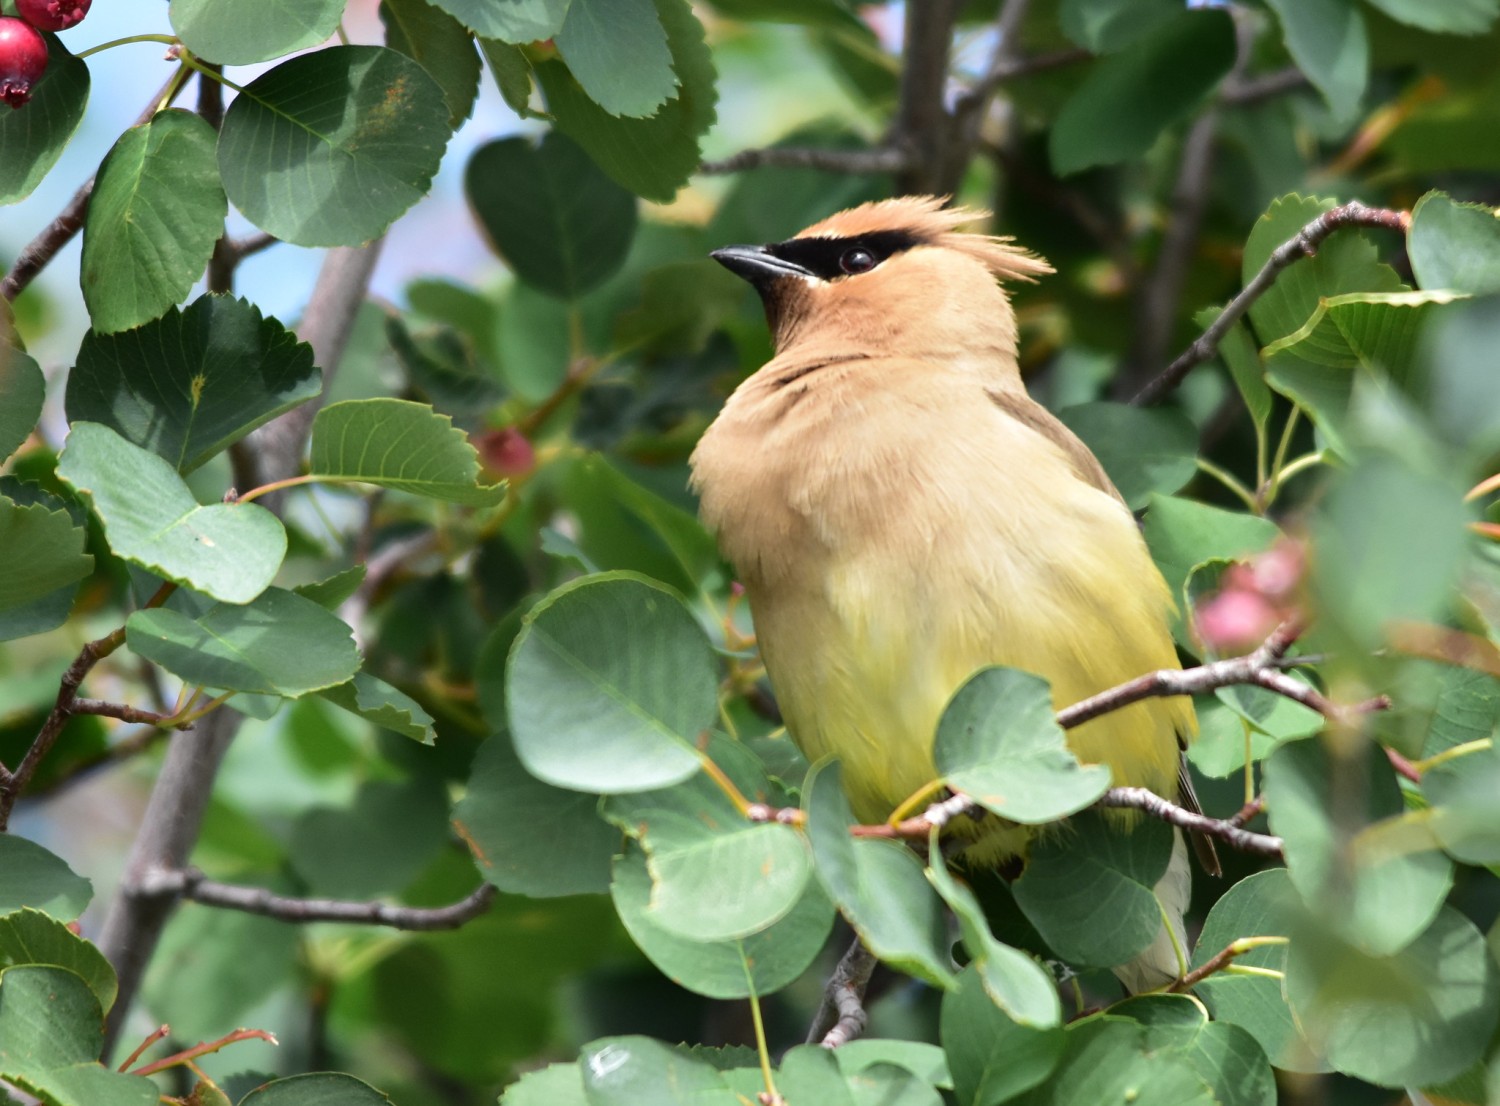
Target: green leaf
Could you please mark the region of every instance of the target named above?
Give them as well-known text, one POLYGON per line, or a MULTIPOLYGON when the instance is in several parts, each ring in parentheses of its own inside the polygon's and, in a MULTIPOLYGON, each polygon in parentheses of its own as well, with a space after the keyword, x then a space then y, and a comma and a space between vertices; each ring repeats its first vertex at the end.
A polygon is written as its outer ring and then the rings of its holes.
POLYGON ((7 459, 25 442, 35 428, 42 413, 45 391, 45 378, 36 362, 26 354, 10 346, 0 337, 0 461, 7 459))
POLYGON ((65 861, 32 841, 12 834, 0 834, 0 868, 6 875, 0 883, 0 915, 27 907, 37 909, 62 920, 72 920, 80 915, 92 897, 93 891, 90 881, 75 874, 65 861))
POLYGON ((576 1062, 551 1064, 544 1068, 524 1073, 517 1082, 508 1086, 500 1098, 500 1106, 587 1106, 580 1068, 576 1062))
POLYGON ((292 590, 298 594, 315 602, 326 609, 336 612, 343 604, 356 593, 366 577, 366 565, 358 564, 337 572, 321 580, 295 586, 292 590))
POLYGON ((696 584, 720 569, 721 561, 714 541, 697 517, 633 480, 601 454, 591 454, 581 461, 579 471, 599 484, 607 495, 635 521, 644 526, 659 539, 682 569, 687 583, 696 584))
POLYGON ((726 825, 708 817, 692 818, 669 810, 644 812, 636 816, 653 883, 650 917, 662 928, 681 937, 702 941, 733 940, 761 932, 786 916, 801 898, 811 874, 810 856, 803 836, 791 827, 774 823, 754 824, 740 820, 726 825))
POLYGON ((559 53, 587 96, 613 116, 649 117, 676 93, 677 83, 666 33, 652 0, 571 0, 565 22, 554 40, 559 53))
POLYGON ((1062 1056, 1065 1040, 1061 1027, 1040 1028, 1024 1025, 1012 1019, 992 1001, 976 968, 972 965, 959 974, 957 987, 943 994, 939 1031, 960 1106, 997 1106, 1038 1085, 1050 1075, 1062 1056))
POLYGON ((1015 901, 1049 946, 1061 959, 1075 966, 1110 967, 1126 963, 1149 946, 1164 925, 1154 888, 1166 871, 1173 847, 1173 828, 1153 819, 1143 819, 1132 829, 1125 832, 1091 811, 1071 818, 1068 832, 1035 842, 1023 874, 1012 886, 1015 901))
POLYGON ((1370 742, 1363 768, 1331 758, 1322 740, 1310 739, 1281 745, 1263 764, 1264 784, 1272 832, 1283 838, 1291 882, 1330 930, 1375 956, 1395 954, 1428 927, 1453 883, 1452 863, 1427 840, 1412 850, 1383 837, 1404 809, 1401 792, 1382 749, 1370 742), (1333 815, 1341 779, 1362 770, 1368 782, 1362 787, 1366 804, 1359 817, 1363 828, 1345 845, 1333 815))
POLYGON ((310 447, 310 473, 329 480, 367 483, 434 499, 471 506, 493 505, 505 496, 505 485, 479 485, 479 457, 463 432, 453 426, 450 417, 436 413, 428 405, 390 398, 341 401, 324 407, 314 419, 310 447))
POLYGON ((304 246, 358 246, 381 235, 391 223, 427 193, 449 137, 449 110, 443 91, 420 64, 394 50, 367 46, 335 46, 289 59, 253 81, 236 96, 226 113, 218 145, 219 166, 229 200, 253 223, 277 237, 304 246))
POLYGON ((279 568, 286 551, 286 533, 274 515, 254 504, 199 505, 173 467, 156 455, 132 444, 107 427, 92 422, 75 422, 58 463, 57 475, 87 498, 100 518, 114 555, 227 603, 247 603, 265 590, 279 568))
POLYGON ((114 970, 96 946, 70 930, 65 923, 34 909, 26 908, 0 916, 0 972, 21 965, 41 965, 65 969, 80 977, 94 994, 102 1011, 109 1012, 119 991, 114 970))
POLYGON ((816 1045, 799 1045, 786 1052, 776 1076, 777 1089, 788 1102, 803 1102, 816 1103, 820 1106, 855 1106, 852 1089, 847 1082, 836 1053, 816 1045))
POLYGON ((453 810, 453 820, 473 850, 481 875, 503 891, 537 898, 600 892, 609 887, 611 859, 618 849, 622 835, 598 815, 599 796, 553 787, 534 778, 521 766, 508 733, 499 733, 482 744, 476 754, 465 794, 453 810))
POLYGON ((1413 210, 1408 237, 1408 250, 1413 272, 1420 287, 1427 290, 1446 289, 1480 295, 1500 292, 1500 223, 1491 207, 1475 204, 1459 204, 1442 192, 1429 192, 1420 199, 1413 210))
POLYGON ((174 30, 193 53, 205 61, 228 65, 243 65, 270 60, 323 43, 335 33, 344 9, 344 0, 263 0, 252 6, 223 5, 216 0, 172 0, 168 13, 174 30))
POLYGON ((1133 511, 1144 507, 1153 493, 1168 495, 1182 488, 1197 472, 1198 431, 1184 413, 1174 409, 1133 407, 1122 403, 1098 402, 1066 408, 1057 417, 1091 449, 1133 511))
POLYGON ((114 335, 86 334, 68 381, 65 405, 69 420, 103 423, 131 442, 162 457, 181 473, 189 473, 260 425, 319 394, 323 382, 309 346, 245 299, 206 294, 182 310, 174 308, 144 327, 114 335))
POLYGON ((1184 995, 1155 995, 1131 999, 1110 1009, 1113 1015, 1128 1016, 1148 1026, 1147 1041, 1150 1046, 1184 1060, 1214 1092, 1214 1101, 1221 1106, 1276 1106, 1278 1099, 1275 1075, 1257 1039, 1239 1026, 1207 1021, 1200 1006, 1184 995))
MULTIPOLYGON (((1395 271, 1379 261, 1375 246, 1353 229, 1338 230, 1321 245, 1314 257, 1299 260, 1280 273, 1272 286, 1250 306, 1250 316, 1262 345, 1267 345, 1300 329, 1314 313, 1323 299, 1350 293, 1400 292, 1406 290, 1395 271)), ((1242 280, 1248 285, 1277 247, 1299 234, 1303 227, 1336 205, 1335 201, 1292 195, 1275 200, 1251 230, 1242 259, 1242 280)))
POLYGON ((1225 11, 1186 11, 1135 44, 1131 50, 1095 61, 1083 83, 1061 108, 1050 132, 1049 149, 1054 170, 1062 177, 1094 166, 1117 164, 1145 154, 1165 129, 1189 115, 1232 67, 1235 52, 1233 24, 1225 11))
POLYGON ((93 557, 84 552, 86 533, 65 510, 52 510, 42 504, 21 505, 0 494, 0 555, 7 567, 0 575, 0 610, 15 609, 50 594, 89 575, 93 568, 93 557))
POLYGON ((1493 354, 1500 337, 1500 303, 1494 296, 1457 306, 1435 322, 1424 341, 1422 378, 1429 382, 1428 406, 1435 433, 1476 460, 1490 458, 1500 446, 1500 378, 1493 370, 1493 354))
POLYGON ((554 591, 529 613, 511 651, 507 674, 509 722, 520 760, 535 777, 559 787, 608 794, 648 790, 684 781, 700 769, 695 739, 714 722, 717 712, 717 673, 707 636, 677 597, 653 581, 628 573, 606 573, 583 578, 554 591))
POLYGON ((1142 1106, 1224 1106, 1184 1054, 1155 1047, 1148 1028, 1130 1020, 1105 1015, 1072 1024, 1065 1033, 1066 1051, 1052 1078, 1019 1101, 1027 1106, 1073 1106, 1085 1103, 1127 1103, 1142 1106))
POLYGON ((386 45, 417 61, 442 88, 449 110, 449 126, 456 129, 471 114, 479 91, 481 64, 471 35, 455 18, 425 0, 382 0, 379 12, 386 29, 386 45))
POLYGON ((1351 120, 1368 83, 1370 64, 1370 49, 1363 15, 1353 0, 1267 0, 1282 26, 1285 44, 1293 59, 1312 84, 1322 93, 1335 119, 1351 120))
POLYGON ((1114 53, 1134 44, 1162 26, 1173 21, 1182 12, 1182 6, 1173 0, 1061 0, 1058 11, 1059 26, 1065 36, 1076 45, 1093 53, 1114 53))
MULTIPOLYGON (((1273 396, 1264 379, 1264 371, 1257 348, 1246 324, 1238 320, 1219 343, 1219 353, 1243 398, 1254 422, 1263 432, 1273 410, 1273 396)), ((1194 324, 1204 331, 1217 319, 1221 309, 1215 307, 1202 310, 1194 316, 1194 324)))
POLYGON ((1390 620, 1430 619, 1447 609, 1467 543, 1468 512, 1462 501, 1463 490, 1452 474, 1440 475, 1419 471, 1392 457, 1376 455, 1344 475, 1333 488, 1313 526, 1317 556, 1313 558, 1312 586, 1322 613, 1364 646, 1377 647, 1390 620))
POLYGON ((1455 860, 1472 865, 1500 865, 1500 806, 1494 799, 1500 792, 1500 750, 1489 748, 1429 768, 1422 776, 1422 791, 1432 805, 1429 824, 1438 842, 1455 860))
MULTIPOLYGON (((74 582, 22 605, 0 611, 0 642, 41 633, 61 625, 70 615, 80 586, 74 582)), ((38 484, 25 482, 13 476, 0 476, 0 497, 22 507, 37 507, 54 512, 65 512, 81 530, 87 524, 87 512, 77 500, 66 500, 42 490, 38 484)))
POLYGON ((1056 821, 1095 802, 1111 784, 1107 765, 1082 765, 1067 747, 1064 733, 1055 720, 1049 683, 1039 676, 995 665, 977 672, 953 696, 940 719, 933 751, 936 766, 951 788, 967 795, 1000 816, 1026 825, 1056 821))
POLYGON ((97 1061, 103 1046, 103 1014, 98 1000, 81 977, 60 967, 22 964, 0 973, 0 1077, 56 1106, 153 1106, 159 1097, 155 1085, 145 1078, 105 1070, 97 1061))
MULTIPOLYGON (((1174 497, 1154 496, 1143 525, 1145 540, 1174 597, 1184 605, 1184 588, 1194 567, 1206 561, 1241 559, 1268 548, 1281 533, 1270 520, 1174 497)), ((1190 635, 1185 632, 1180 611, 1174 616, 1174 633, 1179 643, 1192 648, 1190 635)))
POLYGON ((73 56, 54 34, 44 33, 48 51, 47 67, 24 110, 8 110, 0 115, 0 204, 14 203, 29 196, 60 157, 81 121, 90 92, 90 74, 87 65, 73 56))
POLYGON ((1428 31, 1443 34, 1479 35, 1489 30, 1500 10, 1500 0, 1368 0, 1376 7, 1397 21, 1428 31))
POLYGON ((361 665, 349 626, 314 602, 279 588, 268 588, 246 604, 227 602, 215 603, 195 618, 168 606, 135 611, 126 621, 127 643, 132 651, 192 684, 210 688, 293 698, 348 682, 361 665))
POLYGON ((1500 975, 1480 933, 1473 923, 1450 907, 1443 907, 1428 929, 1396 956, 1378 959, 1311 930, 1297 935, 1288 952, 1285 990, 1297 1017, 1337 1070, 1383 1087, 1428 1086, 1456 1076, 1482 1057, 1500 1014, 1500 975))
POLYGON ((945 988, 953 984, 940 901, 923 875, 923 867, 910 850, 894 841, 850 837, 849 828, 856 821, 841 787, 840 770, 836 761, 816 764, 803 789, 804 808, 807 812, 807 832, 816 863, 815 871, 826 890, 872 953, 899 970, 945 988))
POLYGON ((579 1061, 589 1106, 742 1106, 742 1099, 731 1090, 720 1073, 707 1064, 654 1040, 636 1035, 598 1040, 584 1046, 579 1061))
POLYGON ((381 728, 387 729, 427 745, 435 744, 436 736, 432 716, 414 700, 396 688, 361 670, 352 680, 317 693, 323 698, 381 728))
POLYGON ((386 1095, 351 1075, 332 1072, 320 1072, 291 1076, 273 1081, 257 1088, 240 1101, 239 1106, 391 1106, 391 1101, 386 1095))
POLYGON ((216 135, 213 128, 198 115, 177 109, 157 113, 148 123, 128 129, 114 144, 99 169, 84 226, 80 281, 94 333, 111 333, 135 327, 155 318, 188 295, 204 269, 223 230, 228 207, 214 154, 216 135))
POLYGON ((489 38, 479 38, 479 46, 496 84, 507 106, 522 119, 536 115, 530 108, 532 85, 531 65, 524 52, 520 47, 489 38))
POLYGON ((361 784, 348 807, 315 806, 302 812, 291 825, 287 848, 287 861, 314 895, 356 900, 404 891, 451 841, 448 826, 449 806, 444 786, 432 777, 414 777, 403 781, 375 780, 361 784))
POLYGON ((1261 355, 1269 361, 1285 351, 1308 363, 1342 369, 1381 367, 1399 376, 1410 366, 1423 324, 1436 309, 1464 298, 1465 294, 1441 291, 1360 292, 1322 298, 1302 327, 1267 345, 1261 355))
POLYGON ((498 4, 493 0, 433 0, 436 5, 449 13, 480 36, 495 38, 507 43, 523 44, 553 38, 562 28, 570 0, 506 0, 498 4))
POLYGON ((699 140, 716 119, 715 69, 701 27, 686 0, 655 0, 656 11, 665 29, 679 86, 678 93, 648 119, 616 118, 594 102, 560 61, 544 61, 534 69, 558 129, 573 138, 611 178, 627 189, 647 199, 668 203, 696 170, 701 157, 699 140))
POLYGON ((950 875, 935 841, 927 870, 928 879, 957 918, 960 933, 972 967, 978 971, 985 991, 996 1006, 1022 1026, 1041 1028, 1055 1028, 1061 1024, 1061 1012, 1054 978, 1030 956, 997 940, 991 932, 982 907, 971 889, 950 875))
POLYGON ((636 230, 636 201, 633 195, 609 179, 572 140, 556 132, 547 132, 539 146, 520 136, 489 143, 473 153, 465 173, 466 194, 492 245, 523 281, 558 298, 576 299, 614 274, 624 262, 636 230))
POLYGON ((739 999, 754 994, 764 996, 788 986, 806 971, 826 943, 834 918, 833 906, 817 884, 810 884, 791 910, 768 928, 741 939, 718 941, 693 940, 674 933, 659 924, 658 911, 651 907, 652 883, 644 852, 633 847, 614 861, 610 892, 621 921, 639 948, 666 976, 687 989, 717 999, 739 999))
MULTIPOLYGON (((1219 1021, 1243 1028, 1258 1041, 1276 1067, 1293 1072, 1316 1072, 1328 1070, 1299 1032, 1278 979, 1253 975, 1219 973, 1207 977, 1195 987, 1219 1021)), ((1231 887, 1209 912, 1195 949, 1191 967, 1198 968, 1240 938, 1267 936, 1290 937, 1304 913, 1286 870, 1278 868, 1254 874, 1231 887)), ((1235 958, 1237 964, 1280 972, 1286 970, 1287 946, 1269 945, 1251 950, 1235 958)))

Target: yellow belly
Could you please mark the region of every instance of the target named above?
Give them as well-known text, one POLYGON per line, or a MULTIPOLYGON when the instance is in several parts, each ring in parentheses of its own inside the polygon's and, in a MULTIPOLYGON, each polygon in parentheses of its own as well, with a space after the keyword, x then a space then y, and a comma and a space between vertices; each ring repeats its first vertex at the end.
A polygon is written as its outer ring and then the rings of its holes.
MULTIPOLYGON (((1049 680, 1059 709, 1147 671, 1177 665, 1167 626, 1165 589, 1127 515, 1125 526, 1110 525, 1048 558, 1021 555, 972 531, 951 547, 930 549, 915 574, 880 553, 805 565, 797 584, 750 596, 763 656, 790 731, 810 759, 837 755, 855 814, 864 822, 882 821, 900 803, 936 777, 931 748, 939 718, 952 695, 976 670, 995 663, 1032 671, 1049 680)), ((1115 785, 1144 786, 1168 796, 1175 795, 1180 733, 1196 728, 1189 699, 1146 700, 1069 731, 1069 744, 1082 761, 1110 765, 1115 785)), ((1014 852, 1026 838, 1019 832, 993 852, 1014 852)))

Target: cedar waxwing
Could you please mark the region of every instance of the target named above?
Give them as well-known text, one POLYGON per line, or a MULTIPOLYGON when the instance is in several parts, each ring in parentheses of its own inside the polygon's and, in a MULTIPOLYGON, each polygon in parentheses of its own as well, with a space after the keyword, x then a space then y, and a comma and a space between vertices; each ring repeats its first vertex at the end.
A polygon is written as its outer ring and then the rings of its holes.
MULTIPOLYGON (((950 698, 979 668, 1001 663, 1048 678, 1059 708, 1155 669, 1178 667, 1168 621, 1173 602, 1126 505, 1089 448, 1024 390, 1018 366, 1016 316, 998 280, 1027 280, 1052 271, 1047 263, 1003 239, 956 231, 976 213, 943 209, 941 199, 910 197, 862 205, 829 218, 780 243, 715 250, 714 258, 758 289, 777 351, 773 359, 739 386, 697 446, 690 463, 703 517, 745 586, 765 667, 790 733, 811 760, 836 754, 856 816, 875 823, 937 775, 931 753, 937 723, 950 698)), ((1068 744, 1083 761, 1110 765, 1115 786, 1139 786, 1192 803, 1180 751, 1197 727, 1190 698, 1150 698, 1070 730, 1068 744)), ((989 866, 1023 852, 1032 830, 992 817, 968 825, 977 838, 959 862, 989 866)), ((1164 927, 1151 947, 1115 973, 1134 991, 1165 983, 1184 968, 1164 927)), ((1180 833, 1167 872, 1156 889, 1180 942, 1191 882, 1180 833)))

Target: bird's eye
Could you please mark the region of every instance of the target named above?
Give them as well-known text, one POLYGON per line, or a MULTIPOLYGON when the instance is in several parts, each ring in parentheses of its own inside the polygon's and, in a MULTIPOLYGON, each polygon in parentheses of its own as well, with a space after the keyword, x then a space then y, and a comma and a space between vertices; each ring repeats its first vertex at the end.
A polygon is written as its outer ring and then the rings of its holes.
POLYGON ((844 273, 852 275, 868 272, 876 266, 876 257, 867 249, 856 247, 846 251, 840 256, 839 263, 840 267, 844 273))

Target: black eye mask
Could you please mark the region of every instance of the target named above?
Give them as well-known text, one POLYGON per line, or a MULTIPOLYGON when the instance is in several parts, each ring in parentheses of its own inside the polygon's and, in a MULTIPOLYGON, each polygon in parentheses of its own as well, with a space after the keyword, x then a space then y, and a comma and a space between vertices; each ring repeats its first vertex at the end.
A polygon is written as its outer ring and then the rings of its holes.
POLYGON ((846 237, 808 237, 791 239, 765 247, 766 252, 823 280, 832 280, 869 271, 896 254, 922 244, 922 239, 908 231, 893 230, 846 237))

